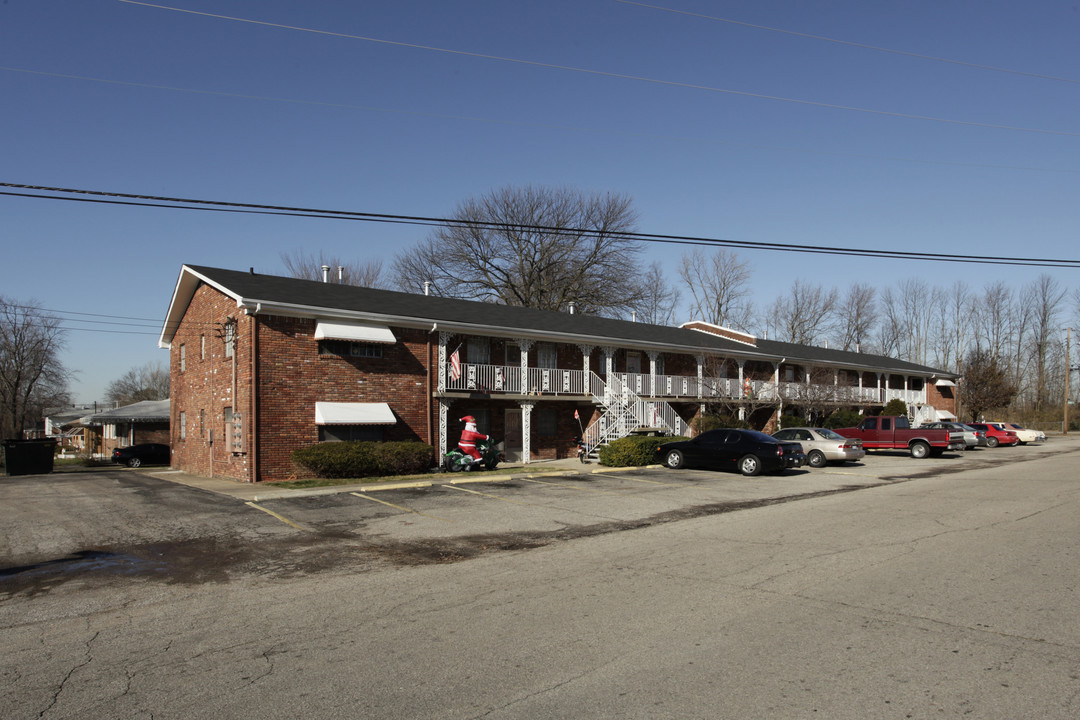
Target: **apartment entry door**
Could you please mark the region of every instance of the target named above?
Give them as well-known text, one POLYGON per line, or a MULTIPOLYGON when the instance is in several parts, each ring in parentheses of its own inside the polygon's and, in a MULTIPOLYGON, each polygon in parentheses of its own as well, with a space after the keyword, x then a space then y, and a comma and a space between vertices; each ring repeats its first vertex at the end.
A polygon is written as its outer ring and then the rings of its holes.
POLYGON ((505 413, 504 426, 504 455, 507 462, 522 462, 523 440, 522 413, 521 409, 507 409, 505 413))

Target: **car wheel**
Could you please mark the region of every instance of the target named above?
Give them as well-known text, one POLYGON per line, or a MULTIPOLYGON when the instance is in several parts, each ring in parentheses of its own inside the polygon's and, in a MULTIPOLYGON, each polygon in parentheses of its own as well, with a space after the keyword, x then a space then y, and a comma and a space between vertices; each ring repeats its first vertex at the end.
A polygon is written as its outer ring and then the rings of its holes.
POLYGON ((991 448, 996 448, 999 444, 998 438, 994 437, 987 437, 987 446, 991 448))
POLYGON ((812 450, 807 457, 807 461, 810 466, 816 468, 820 468, 826 466, 827 462, 826 456, 819 450, 812 450))
POLYGON ((140 458, 136 457, 133 457, 128 460, 128 466, 132 468, 136 468, 140 467, 142 463, 140 458))
POLYGON ((760 459, 754 455, 746 455, 739 460, 738 467, 740 472, 745 476, 755 476, 760 474, 762 470, 762 465, 760 459))
POLYGON ((931 449, 927 443, 920 441, 915 441, 910 447, 910 454, 912 458, 922 459, 929 456, 931 449))
POLYGON ((684 467, 685 461, 683 454, 677 450, 670 450, 666 456, 664 461, 666 466, 671 469, 678 469, 684 467))

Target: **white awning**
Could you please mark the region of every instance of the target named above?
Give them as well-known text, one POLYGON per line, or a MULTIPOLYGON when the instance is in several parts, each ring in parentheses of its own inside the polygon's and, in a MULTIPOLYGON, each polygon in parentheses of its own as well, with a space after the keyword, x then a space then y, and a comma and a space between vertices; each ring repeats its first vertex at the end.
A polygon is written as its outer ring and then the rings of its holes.
POLYGON ((330 339, 374 343, 386 343, 391 344, 396 343, 396 338, 388 326, 359 323, 332 323, 319 321, 316 327, 315 340, 330 339))
POLYGON ((934 380, 934 384, 939 387, 956 387, 955 382, 954 381, 942 378, 934 380))
POLYGON ((363 425, 396 424, 396 419, 392 411, 387 403, 324 402, 315 402, 315 421, 317 425, 363 425))
POLYGON ((947 411, 938 409, 936 411, 937 419, 944 421, 952 421, 957 419, 957 416, 947 411))

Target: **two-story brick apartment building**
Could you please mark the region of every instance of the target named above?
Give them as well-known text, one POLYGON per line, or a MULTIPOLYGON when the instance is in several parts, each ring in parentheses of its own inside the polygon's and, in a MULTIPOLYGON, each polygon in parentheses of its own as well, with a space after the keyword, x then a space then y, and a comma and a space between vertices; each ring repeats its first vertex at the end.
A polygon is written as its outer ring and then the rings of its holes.
POLYGON ((580 423, 591 446, 644 427, 688 435, 688 423, 710 403, 721 402, 765 427, 786 408, 874 407, 896 396, 906 400, 920 420, 954 415, 953 374, 884 357, 769 341, 703 323, 665 327, 566 312, 554 312, 186 265, 181 270, 159 343, 170 349, 172 466, 194 473, 248 481, 285 479, 297 472, 289 458, 293 449, 322 441, 351 439, 420 440, 435 446, 438 456, 456 444, 464 414, 476 416, 480 429, 503 442, 508 458, 528 461, 570 456, 580 423))

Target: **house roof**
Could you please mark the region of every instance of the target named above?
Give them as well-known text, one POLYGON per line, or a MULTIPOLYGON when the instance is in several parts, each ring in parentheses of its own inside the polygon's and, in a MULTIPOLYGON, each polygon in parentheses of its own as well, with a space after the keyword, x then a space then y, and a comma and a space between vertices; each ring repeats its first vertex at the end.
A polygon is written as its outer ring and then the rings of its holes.
POLYGON ((94 425, 113 424, 123 422, 167 422, 170 418, 170 399, 154 401, 141 401, 125 406, 100 412, 93 415, 82 418, 82 424, 94 425))
POLYGON ((609 318, 391 291, 201 266, 182 266, 158 345, 167 348, 197 288, 205 282, 235 300, 238 307, 252 313, 370 322, 467 334, 471 333, 599 346, 607 345, 694 354, 701 353, 716 354, 727 357, 815 364, 940 377, 957 377, 954 373, 881 356, 757 339, 753 345, 697 330, 647 324, 609 318))

